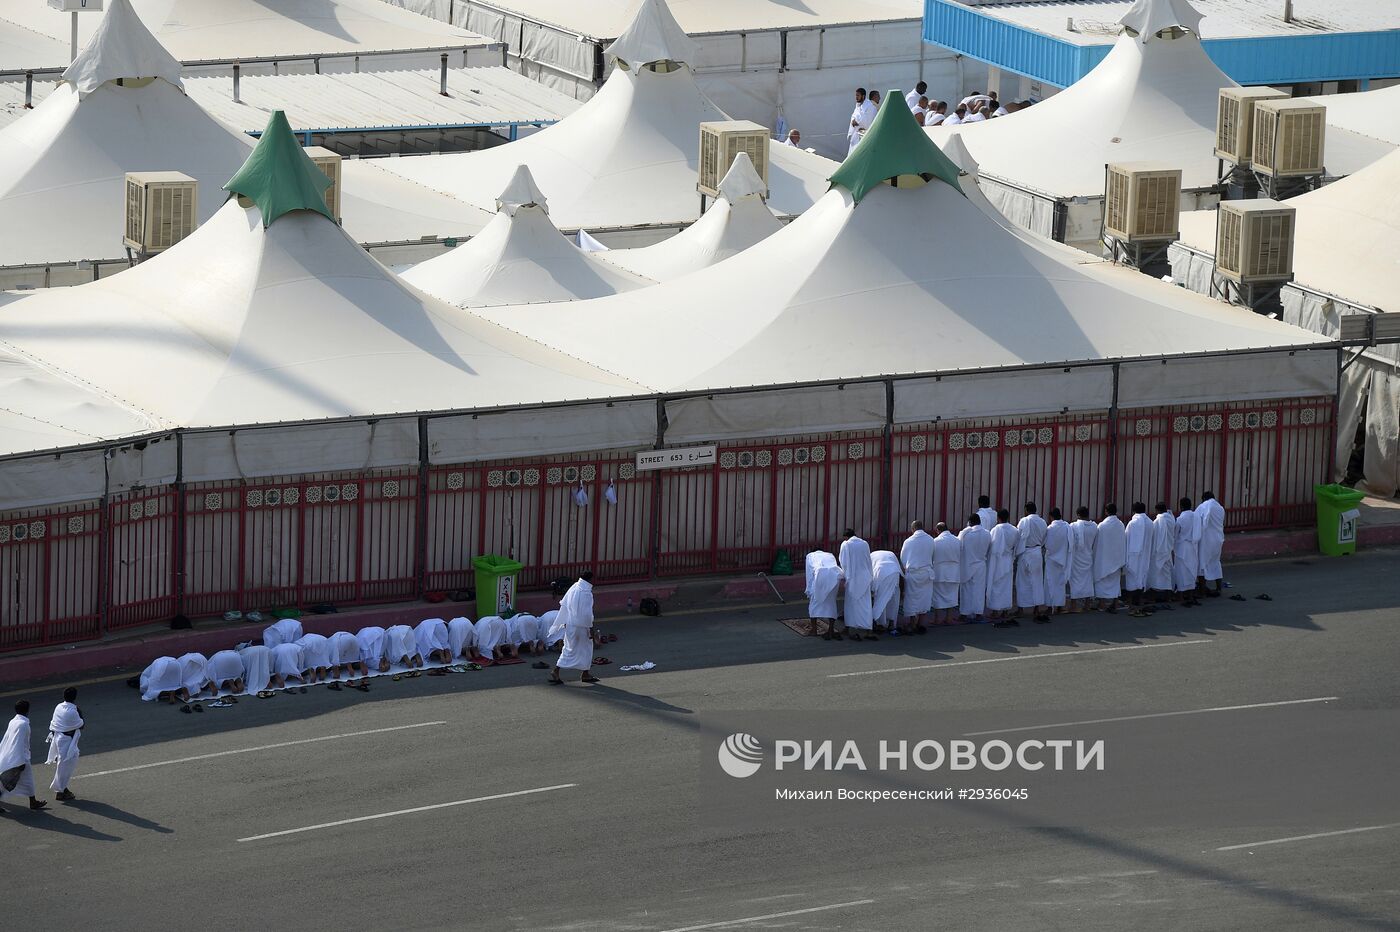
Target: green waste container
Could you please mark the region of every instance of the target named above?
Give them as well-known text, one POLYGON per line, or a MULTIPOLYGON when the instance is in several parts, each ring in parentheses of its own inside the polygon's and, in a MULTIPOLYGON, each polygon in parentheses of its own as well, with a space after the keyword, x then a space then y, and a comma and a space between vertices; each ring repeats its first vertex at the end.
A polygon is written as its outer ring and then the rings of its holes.
POLYGON ((485 555, 472 558, 472 563, 475 574, 476 602, 478 618, 492 615, 507 616, 512 612, 516 591, 516 574, 523 568, 523 564, 509 558, 495 555, 485 555))
POLYGON ((1327 555, 1347 555, 1355 552, 1359 519, 1359 512, 1356 506, 1364 497, 1364 493, 1336 484, 1314 486, 1316 499, 1318 539, 1321 552, 1327 555))

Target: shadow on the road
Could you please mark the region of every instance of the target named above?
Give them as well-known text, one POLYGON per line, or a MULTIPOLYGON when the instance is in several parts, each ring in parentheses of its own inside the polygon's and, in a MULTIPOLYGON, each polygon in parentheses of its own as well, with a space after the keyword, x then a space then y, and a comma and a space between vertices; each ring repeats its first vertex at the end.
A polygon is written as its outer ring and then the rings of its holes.
POLYGON ((3 824, 15 825, 17 829, 58 833, 94 841, 119 842, 123 840, 120 836, 111 835, 85 825, 64 819, 51 808, 43 811, 35 812, 25 809, 8 808, 3 824))
POLYGON ((173 834, 174 830, 154 821, 136 815, 104 802, 81 798, 61 805, 66 807, 128 824, 134 827, 162 834, 173 834))

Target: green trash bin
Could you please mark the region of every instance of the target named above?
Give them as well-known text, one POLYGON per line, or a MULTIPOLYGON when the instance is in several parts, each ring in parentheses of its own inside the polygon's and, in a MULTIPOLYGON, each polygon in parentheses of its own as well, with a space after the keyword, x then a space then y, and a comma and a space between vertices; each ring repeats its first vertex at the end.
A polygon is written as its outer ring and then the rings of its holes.
POLYGON ((1355 553, 1360 512, 1356 507, 1365 494, 1341 485, 1328 484, 1314 486, 1316 499, 1318 540, 1321 553, 1328 555, 1346 555, 1355 553))
POLYGON ((513 610, 516 588, 516 574, 523 568, 523 564, 509 558, 495 555, 485 555, 472 558, 472 563, 475 574, 476 602, 478 617, 496 615, 508 617, 513 610))

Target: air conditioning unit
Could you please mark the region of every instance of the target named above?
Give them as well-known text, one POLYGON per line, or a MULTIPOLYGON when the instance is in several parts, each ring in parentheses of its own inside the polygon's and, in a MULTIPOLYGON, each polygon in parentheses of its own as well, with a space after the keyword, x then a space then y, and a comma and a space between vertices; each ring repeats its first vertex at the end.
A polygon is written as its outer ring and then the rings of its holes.
POLYGON ((1252 133, 1254 108, 1260 101, 1289 98, 1288 93, 1269 87, 1232 87, 1219 90, 1215 151, 1215 156, 1241 167, 1249 167, 1252 156, 1252 133))
POLYGON ((769 176, 769 133, 762 125, 749 121, 702 122, 699 127, 699 179, 696 187, 699 192, 712 198, 718 197, 718 187, 739 152, 747 153, 755 169, 767 188, 769 176))
POLYGON ((323 147, 304 147, 305 154, 331 179, 332 184, 325 190, 325 203, 337 223, 341 221, 340 197, 342 168, 342 155, 323 147))
POLYGON ((1242 284, 1267 281, 1274 282, 1291 280, 1296 219, 1295 209, 1272 199, 1223 200, 1218 207, 1216 246, 1216 269, 1222 276, 1242 284))
POLYGON ((174 171, 132 172, 126 174, 126 196, 124 245, 142 255, 150 255, 164 251, 182 240, 195 230, 197 225, 197 181, 190 176, 174 171))
POLYGON ((1309 99, 1264 100, 1256 104, 1254 112, 1252 166, 1259 174, 1278 177, 1319 175, 1323 173, 1326 120, 1326 108, 1309 99))
POLYGON ((1107 233, 1122 242, 1168 241, 1179 237, 1179 216, 1182 174, 1180 169, 1153 162, 1125 162, 1108 164, 1105 194, 1104 225, 1107 233))

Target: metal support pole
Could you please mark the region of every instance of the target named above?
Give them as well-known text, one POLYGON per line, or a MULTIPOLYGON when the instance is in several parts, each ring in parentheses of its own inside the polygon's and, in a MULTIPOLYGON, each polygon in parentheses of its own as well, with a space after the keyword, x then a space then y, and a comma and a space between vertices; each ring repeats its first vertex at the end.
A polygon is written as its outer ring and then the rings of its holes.
POLYGON ((235 62, 232 67, 233 79, 233 101, 236 103, 242 103, 241 98, 241 63, 235 62))
POLYGON ((447 53, 441 53, 440 76, 440 95, 445 97, 448 96, 448 57, 447 53))
POLYGON ((33 72, 31 71, 26 73, 25 82, 25 98, 24 109, 33 109, 33 105, 32 101, 33 95, 33 72))
POLYGON ((174 549, 173 563, 174 569, 174 614, 185 615, 186 565, 187 554, 186 539, 187 505, 183 468, 183 433, 178 431, 175 435, 176 451, 175 506, 174 549))
POLYGON ((418 493, 416 499, 417 521, 417 529, 415 545, 415 574, 416 596, 421 599, 426 592, 428 516, 429 456, 428 443, 428 419, 421 416, 418 420, 418 493))
POLYGON ((71 14, 70 56, 70 62, 76 59, 78 48, 78 13, 75 9, 71 14))

